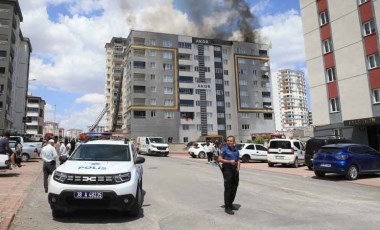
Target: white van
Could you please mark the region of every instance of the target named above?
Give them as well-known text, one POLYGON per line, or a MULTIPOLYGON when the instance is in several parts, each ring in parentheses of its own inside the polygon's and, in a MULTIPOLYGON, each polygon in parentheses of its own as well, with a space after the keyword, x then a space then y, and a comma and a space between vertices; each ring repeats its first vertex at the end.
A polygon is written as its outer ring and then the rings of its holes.
POLYGON ((274 166, 273 165, 277 163, 291 165, 296 168, 301 164, 304 165, 305 163, 305 148, 302 143, 298 140, 288 139, 273 139, 269 142, 267 158, 269 168, 274 166))
POLYGON ((141 154, 145 153, 146 154, 153 154, 167 156, 169 153, 169 145, 165 142, 163 137, 137 137, 136 141, 137 145, 138 151, 141 154))

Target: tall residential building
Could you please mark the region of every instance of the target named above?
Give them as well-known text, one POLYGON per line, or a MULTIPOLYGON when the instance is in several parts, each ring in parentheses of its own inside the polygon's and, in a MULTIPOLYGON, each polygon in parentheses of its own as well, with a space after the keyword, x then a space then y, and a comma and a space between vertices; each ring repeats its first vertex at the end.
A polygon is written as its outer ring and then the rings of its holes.
POLYGON ((25 133, 30 134, 43 134, 44 124, 44 114, 46 102, 40 97, 33 96, 28 94, 27 99, 27 106, 26 104, 27 110, 26 117, 30 117, 31 121, 32 122, 29 122, 25 123, 25 133))
POLYGON ((300 0, 308 71, 312 103, 313 123, 315 127, 315 136, 333 135, 352 139, 358 142, 366 143, 379 150, 380 145, 380 59, 379 52, 380 0, 300 0))
MULTIPOLYGON (((106 132, 106 130, 105 126, 99 125, 97 126, 96 126, 94 130, 91 132, 106 132)), ((86 127, 88 128, 89 131, 91 127, 91 126, 86 127)))
POLYGON ((65 138, 66 137, 68 137, 70 139, 75 138, 75 139, 79 138, 79 136, 82 132, 83 134, 83 130, 79 129, 68 129, 66 132, 65 138))
POLYGON ((111 103, 107 116, 107 121, 117 118, 122 130, 130 134, 133 139, 139 136, 161 136, 174 142, 186 142, 198 139, 201 136, 213 134, 226 136, 235 135, 237 141, 244 141, 251 138, 254 133, 273 133, 275 129, 272 106, 272 96, 268 50, 267 45, 233 41, 228 41, 179 35, 139 31, 131 31, 127 39, 119 38, 114 38, 106 45, 107 51, 107 78, 106 89, 107 103, 111 103), (116 101, 119 105, 119 113, 115 113, 118 107, 116 101), (120 92, 120 83, 122 79, 122 86, 120 92))
POLYGON ((287 69, 276 71, 272 76, 273 94, 273 105, 275 115, 276 131, 286 131, 292 129, 302 128, 308 126, 308 114, 306 94, 306 87, 304 73, 300 71, 298 71, 287 69))
POLYGON ((20 23, 23 19, 18 0, 2 0, 0 3, 0 133, 4 132, 4 130, 8 130, 14 133, 24 133, 25 131, 23 120, 25 116, 27 90, 28 86, 30 53, 32 52, 32 48, 29 39, 23 36, 20 27, 20 23))
POLYGON ((44 123, 43 132, 44 137, 47 136, 59 136, 59 123, 49 121, 45 121, 44 123))

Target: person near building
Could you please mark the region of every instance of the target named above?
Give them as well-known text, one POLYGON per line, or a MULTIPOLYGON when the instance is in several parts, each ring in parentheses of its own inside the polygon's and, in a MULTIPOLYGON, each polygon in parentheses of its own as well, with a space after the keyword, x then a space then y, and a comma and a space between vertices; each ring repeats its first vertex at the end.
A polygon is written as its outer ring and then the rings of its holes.
POLYGON ((238 186, 239 182, 239 173, 240 167, 239 154, 238 150, 235 145, 235 136, 227 136, 227 144, 221 148, 220 154, 218 160, 222 165, 222 170, 224 181, 224 195, 225 211, 227 214, 234 215, 234 210, 238 210, 233 204, 235 199, 238 186))
POLYGON ((59 152, 59 158, 60 164, 62 164, 68 159, 71 148, 71 146, 69 142, 67 136, 64 140, 63 144, 62 142, 61 144, 59 152))
POLYGON ((211 142, 210 144, 210 138, 206 138, 206 144, 204 145, 204 149, 207 155, 208 160, 208 164, 211 164, 213 161, 213 154, 215 150, 214 146, 211 142))
POLYGON ((0 139, 0 154, 8 154, 11 164, 11 169, 16 167, 15 160, 15 155, 9 146, 9 142, 10 134, 7 130, 2 137, 0 139))
POLYGON ((44 185, 45 193, 49 192, 48 191, 48 179, 49 175, 51 175, 56 168, 56 162, 57 152, 54 146, 54 140, 52 139, 51 138, 48 142, 48 144, 42 148, 41 153, 41 158, 43 159, 43 163, 44 185))
POLYGON ((22 146, 20 138, 18 138, 16 139, 15 148, 15 162, 18 167, 21 167, 22 157, 22 146))

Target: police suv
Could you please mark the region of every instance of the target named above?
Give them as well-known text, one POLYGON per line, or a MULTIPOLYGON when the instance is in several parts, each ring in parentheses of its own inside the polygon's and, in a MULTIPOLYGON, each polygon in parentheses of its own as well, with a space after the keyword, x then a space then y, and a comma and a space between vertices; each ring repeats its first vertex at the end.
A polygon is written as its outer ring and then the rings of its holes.
POLYGON ((143 168, 141 164, 145 162, 145 158, 137 156, 137 152, 133 142, 108 140, 96 140, 81 144, 75 150, 66 162, 58 167, 53 173, 49 181, 48 190, 48 200, 52 210, 52 216, 55 218, 62 216, 68 211, 73 210, 91 209, 108 210, 117 210, 126 212, 131 216, 135 217, 139 215, 143 203, 142 182, 143 168))

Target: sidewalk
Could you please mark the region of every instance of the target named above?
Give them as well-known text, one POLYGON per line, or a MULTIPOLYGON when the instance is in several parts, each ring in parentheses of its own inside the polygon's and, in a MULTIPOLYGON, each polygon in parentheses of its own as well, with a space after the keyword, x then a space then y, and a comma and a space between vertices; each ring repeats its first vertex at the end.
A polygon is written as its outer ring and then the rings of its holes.
MULTIPOLYGON (((6 172, 0 172, 0 230, 7 230, 12 222, 14 217, 21 205, 24 199, 26 198, 28 189, 31 184, 35 182, 39 175, 42 171, 42 160, 38 158, 39 159, 32 159, 28 162, 22 162, 22 167, 11 170, 7 170, 6 172)), ((43 186, 42 183, 41 181, 41 186, 43 186)))

